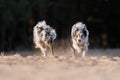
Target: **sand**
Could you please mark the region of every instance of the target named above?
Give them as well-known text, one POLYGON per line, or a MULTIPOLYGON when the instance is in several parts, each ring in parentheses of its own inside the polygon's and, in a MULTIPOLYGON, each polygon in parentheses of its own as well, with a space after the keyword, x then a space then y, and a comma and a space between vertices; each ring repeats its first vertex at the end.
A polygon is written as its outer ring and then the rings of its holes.
POLYGON ((120 80, 120 50, 118 49, 105 49, 107 50, 99 49, 92 49, 88 51, 90 52, 89 53, 86 58, 81 58, 78 54, 77 56, 79 57, 73 58, 72 59, 71 54, 70 50, 60 50, 55 52, 56 56, 57 57, 51 57, 49 56, 44 58, 40 55, 38 51, 36 52, 28 51, 12 52, 15 54, 5 55, 4 54, 6 53, 1 53, 2 55, 0 55, 0 80, 120 80))

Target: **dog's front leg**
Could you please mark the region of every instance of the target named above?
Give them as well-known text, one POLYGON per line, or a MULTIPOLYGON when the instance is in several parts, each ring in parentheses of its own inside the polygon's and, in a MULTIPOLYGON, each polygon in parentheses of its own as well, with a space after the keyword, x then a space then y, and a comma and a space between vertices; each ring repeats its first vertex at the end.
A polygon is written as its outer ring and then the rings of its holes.
POLYGON ((75 58, 75 49, 71 48, 72 52, 72 57, 75 58))
POLYGON ((86 54, 86 51, 83 51, 82 54, 83 59, 84 58, 86 54))
POLYGON ((50 50, 51 55, 54 56, 54 53, 52 44, 50 45, 48 45, 48 46, 50 50))
POLYGON ((85 57, 88 52, 88 46, 85 46, 82 52, 82 57, 85 57))
POLYGON ((47 50, 45 48, 41 47, 41 52, 43 53, 43 57, 46 57, 47 55, 47 50))
POLYGON ((48 56, 47 55, 47 51, 44 51, 43 56, 44 57, 48 56))

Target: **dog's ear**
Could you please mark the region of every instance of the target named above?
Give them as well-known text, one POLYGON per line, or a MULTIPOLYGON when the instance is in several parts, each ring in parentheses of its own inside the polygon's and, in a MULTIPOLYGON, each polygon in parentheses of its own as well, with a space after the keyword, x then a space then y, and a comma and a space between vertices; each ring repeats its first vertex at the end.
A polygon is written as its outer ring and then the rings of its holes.
POLYGON ((84 31, 82 32, 86 34, 87 37, 89 35, 89 31, 87 29, 86 25, 84 23, 84 30, 83 28, 84 31))
POLYGON ((79 29, 75 26, 72 27, 71 37, 75 38, 76 36, 77 31, 79 31, 79 29))
POLYGON ((83 26, 85 27, 82 29, 87 30, 87 28, 85 24, 83 26))
POLYGON ((83 33, 85 37, 89 34, 88 33, 86 25, 84 23, 84 26, 83 33))
POLYGON ((87 32, 84 28, 83 30, 83 34, 86 38, 87 34, 87 32))

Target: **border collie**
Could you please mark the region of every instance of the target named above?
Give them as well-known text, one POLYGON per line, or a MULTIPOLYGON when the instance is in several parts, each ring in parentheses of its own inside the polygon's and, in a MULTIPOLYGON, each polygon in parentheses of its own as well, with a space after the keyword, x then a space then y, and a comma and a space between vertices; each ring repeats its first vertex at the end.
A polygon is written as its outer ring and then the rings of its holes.
POLYGON ((47 53, 48 47, 51 53, 53 57, 54 56, 53 47, 53 43, 57 36, 55 29, 54 29, 48 25, 46 23, 44 19, 43 21, 39 21, 35 26, 33 29, 33 41, 35 45, 35 48, 39 48, 43 54, 44 57, 47 56, 47 53))
POLYGON ((73 57, 75 57, 75 53, 81 53, 83 58, 84 57, 85 57, 86 54, 88 50, 89 41, 88 43, 89 35, 89 31, 87 29, 86 25, 81 22, 79 22, 77 23, 72 26, 71 33, 71 43, 70 41, 73 53, 73 57))

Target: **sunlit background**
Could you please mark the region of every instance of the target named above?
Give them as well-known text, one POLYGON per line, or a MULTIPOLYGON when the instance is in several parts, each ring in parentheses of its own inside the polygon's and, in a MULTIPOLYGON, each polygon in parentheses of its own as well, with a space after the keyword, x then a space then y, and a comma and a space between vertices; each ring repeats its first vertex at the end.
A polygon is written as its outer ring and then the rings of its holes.
POLYGON ((48 25, 49 25, 56 29, 57 33, 57 40, 55 41, 64 40, 68 40, 70 37, 71 26, 77 22, 81 21, 86 24, 87 27, 90 33, 89 40, 90 44, 89 48, 120 48, 120 13, 119 6, 120 8, 119 0, 0 0, 0 51, 5 51, 16 50, 17 48, 26 49, 33 49, 33 45, 34 45, 32 40, 33 34, 33 28, 37 22, 42 20, 46 20, 48 25))

